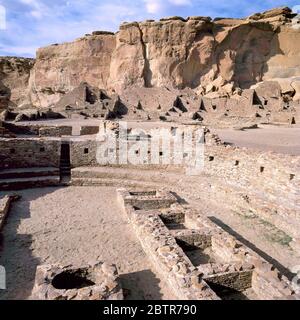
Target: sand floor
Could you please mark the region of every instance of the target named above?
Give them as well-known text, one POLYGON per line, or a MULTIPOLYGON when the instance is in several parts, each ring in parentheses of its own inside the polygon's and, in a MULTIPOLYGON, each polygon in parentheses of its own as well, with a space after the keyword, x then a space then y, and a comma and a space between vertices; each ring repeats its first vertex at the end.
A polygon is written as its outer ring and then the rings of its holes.
POLYGON ((63 188, 29 189, 17 193, 22 194, 22 199, 14 204, 4 228, 3 235, 2 251, 0 251, 0 265, 5 266, 7 274, 7 290, 0 292, 0 299, 25 299, 29 297, 34 283, 35 271, 37 264, 54 263, 84 265, 89 262, 96 261, 105 261, 116 264, 120 274, 123 287, 128 295, 126 299, 170 299, 174 298, 166 286, 159 278, 150 262, 143 251, 139 242, 116 200, 116 189, 106 187, 69 187, 63 188))
POLYGON ((265 125, 265 126, 260 125, 258 129, 247 129, 243 131, 239 130, 229 129, 218 129, 214 130, 220 137, 224 141, 232 144, 239 147, 245 147, 265 151, 263 152, 270 151, 281 153, 296 155, 300 155, 300 127, 298 126, 289 127, 269 126, 265 125))

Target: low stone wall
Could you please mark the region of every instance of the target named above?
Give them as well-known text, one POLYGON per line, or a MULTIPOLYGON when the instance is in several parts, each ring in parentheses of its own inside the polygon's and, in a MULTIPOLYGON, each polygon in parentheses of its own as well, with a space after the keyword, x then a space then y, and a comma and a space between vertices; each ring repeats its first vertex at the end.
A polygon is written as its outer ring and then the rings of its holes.
POLYGON ((59 167, 60 157, 60 147, 61 143, 59 139, 42 139, 36 138, 28 139, 17 138, 13 139, 0 139, 0 168, 44 167, 59 167))
MULTIPOLYGON (((134 201, 133 196, 137 202, 140 199, 138 195, 134 196, 125 189, 118 189, 118 199, 123 205, 130 221, 139 239, 144 250, 149 256, 157 270, 166 280, 175 295, 178 299, 191 300, 216 300, 220 299, 215 294, 199 277, 200 274, 185 255, 182 249, 178 246, 174 237, 170 236, 169 231, 160 218, 157 210, 135 210, 131 203, 134 201)), ((159 208, 159 200, 155 205, 159 208)), ((155 195, 151 200, 155 202, 155 195)), ((148 199, 152 198, 148 194, 148 199)))
POLYGON ((40 127, 38 131, 39 136, 42 137, 56 137, 67 136, 71 136, 72 134, 72 126, 55 126, 49 127, 51 126, 46 126, 44 127, 40 127))
POLYGON ((8 195, 10 196, 5 196, 1 199, 0 200, 0 232, 1 232, 10 209, 11 202, 19 199, 19 196, 15 195, 8 195))
POLYGON ((204 278, 207 283, 211 286, 213 287, 214 285, 221 286, 235 290, 241 292, 246 290, 252 287, 252 271, 235 271, 237 272, 225 273, 221 273, 214 275, 210 275, 204 278))
POLYGON ((81 126, 80 130, 80 134, 81 136, 86 135, 91 135, 98 134, 99 132, 99 126, 81 126))
POLYGON ((174 235, 176 237, 177 243, 180 242, 184 245, 190 247, 196 247, 201 249, 204 250, 207 248, 212 246, 212 239, 211 235, 207 234, 200 233, 194 232, 196 233, 187 232, 185 230, 181 231, 177 231, 174 235))
POLYGON ((97 262, 83 267, 51 265, 42 265, 37 267, 34 287, 30 298, 37 300, 124 300, 123 291, 120 284, 116 267, 102 262, 97 262))
POLYGON ((300 158, 296 156, 275 154, 276 153, 263 153, 253 150, 242 148, 236 148, 229 146, 211 146, 205 148, 205 156, 204 173, 214 176, 218 176, 229 184, 244 189, 247 196, 248 205, 260 216, 296 239, 300 238, 300 219, 299 215, 300 207, 300 158))
MULTIPOLYGON (((258 297, 263 300, 278 299, 288 296, 298 297, 295 292, 291 284, 285 276, 281 275, 279 271, 272 265, 248 247, 244 245, 239 241, 216 225, 207 218, 193 210, 189 210, 186 214, 187 224, 196 229, 201 229, 205 228, 207 233, 211 234, 212 250, 216 256, 221 258, 224 263, 231 263, 238 267, 239 270, 253 270, 252 284, 252 288, 258 297)), ((296 293, 300 294, 300 288, 298 288, 299 292, 296 293)), ((217 272, 214 269, 212 273, 217 272)))
POLYGON ((39 127, 37 126, 22 125, 18 125, 14 123, 3 122, 3 126, 11 132, 15 134, 26 135, 38 135, 39 131, 39 127))
POLYGON ((297 174, 300 170, 300 159, 298 156, 284 155, 267 152, 261 152, 250 149, 227 146, 210 146, 205 148, 205 164, 204 168, 206 173, 221 176, 222 178, 241 186, 250 187, 257 189, 267 189, 273 193, 276 193, 276 197, 280 197, 284 198, 288 195, 287 203, 291 200, 295 200, 291 203, 296 203, 300 205, 300 200, 297 193, 300 183, 300 176, 297 174))
POLYGON ((31 124, 33 125, 19 125, 21 124, 3 122, 3 126, 11 132, 16 134, 25 135, 47 136, 48 137, 56 137, 65 136, 63 135, 71 136, 72 134, 72 126, 64 126, 60 125, 52 126, 43 125, 36 123, 31 124))
POLYGON ((155 209, 147 210, 149 199, 154 202, 158 192, 130 192, 125 189, 118 189, 118 199, 123 205, 130 221, 145 251, 149 256, 158 271, 165 279, 179 299, 219 299, 218 292, 222 295, 219 287, 239 292, 252 289, 254 298, 261 299, 284 299, 288 296, 292 299, 299 299, 299 292, 295 292, 287 278, 281 275, 277 269, 254 252, 208 219, 191 208, 182 206, 177 203, 164 203, 156 202, 155 209), (209 253, 202 252, 206 249, 210 249, 209 255, 214 259, 214 263, 201 263, 196 267, 187 256, 185 245, 194 246, 201 252, 197 253, 205 256, 209 253), (184 227, 178 226, 174 229, 174 223, 181 223, 183 219, 178 219, 180 210, 185 215, 184 227), (140 211, 133 205, 139 200, 140 211), (185 242, 184 246, 178 244, 178 239, 185 242), (146 204, 144 208, 140 203, 144 200, 146 204), (170 218, 166 221, 168 213, 170 218), (174 222, 171 217, 176 217, 174 222))
POLYGON ((162 191, 146 192, 148 191, 142 192, 137 192, 131 191, 124 199, 124 201, 125 205, 129 205, 134 207, 137 210, 150 210, 164 208, 169 208, 172 204, 177 202, 177 200, 174 195, 173 195, 169 192, 162 191))

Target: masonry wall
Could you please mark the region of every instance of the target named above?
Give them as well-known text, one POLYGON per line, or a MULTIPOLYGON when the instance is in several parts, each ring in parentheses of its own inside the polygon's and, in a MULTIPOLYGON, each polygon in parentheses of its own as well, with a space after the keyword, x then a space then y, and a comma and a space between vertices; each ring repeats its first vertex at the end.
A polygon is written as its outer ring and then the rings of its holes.
POLYGON ((39 167, 46 167, 50 166, 59 167, 60 155, 60 147, 61 143, 59 139, 43 140, 45 139, 25 139, 18 138, 14 139, 0 139, 0 168, 39 167))
MULTIPOLYGON (((246 198, 246 202, 240 203, 241 207, 246 205, 253 209, 257 215, 284 231, 298 241, 300 237, 300 220, 299 216, 300 206, 300 159, 296 156, 267 153, 263 153, 253 150, 221 145, 206 144, 205 150, 204 173, 221 179, 225 186, 238 187, 246 198)), ((20 138, 12 139, 0 139, 0 168, 5 168, 53 166, 59 167, 61 138, 30 138, 24 139, 20 138)), ((96 156, 98 147, 105 142, 101 141, 81 139, 83 140, 69 140, 71 163, 72 168, 83 166, 100 166, 96 156)), ((136 165, 132 164, 125 167, 146 169, 153 168, 180 170, 175 166, 152 165, 144 164, 136 165)), ((109 152, 114 153, 116 149, 112 148, 109 152)), ((130 140, 129 145, 136 142, 130 140)))
MULTIPOLYGON (((162 160, 163 156, 158 154, 158 158, 160 159, 160 164, 151 164, 151 154, 150 150, 144 163, 139 163, 139 164, 130 162, 120 165, 119 156, 122 152, 117 148, 117 150, 113 144, 109 150, 105 154, 105 160, 103 156, 103 151, 106 147, 105 142, 98 141, 94 140, 74 140, 70 142, 71 164, 72 168, 83 166, 106 166, 104 165, 113 166, 120 166, 128 168, 157 169, 165 169, 178 170, 182 169, 182 166, 174 165, 163 164, 162 160), (97 161, 97 151, 100 156, 97 161), (102 152, 98 148, 102 146, 102 152), (107 160, 111 157, 110 161, 107 160)), ((128 151, 136 142, 131 140, 128 144, 128 151)), ((136 150, 133 147, 132 152, 136 150)))
POLYGON ((96 157, 97 147, 97 142, 94 140, 84 140, 80 141, 71 141, 70 144, 70 159, 72 168, 83 166, 96 166, 98 165, 96 157))
POLYGON ((300 169, 300 159, 296 156, 276 154, 274 153, 261 153, 253 150, 228 146, 212 146, 205 149, 205 159, 204 172, 209 175, 218 176, 228 184, 233 186, 237 186, 245 190, 245 195, 248 195, 247 203, 254 208, 262 207, 258 212, 264 218, 294 237, 300 238, 300 219, 299 215, 300 205, 300 179, 299 175, 300 169))
POLYGON ((3 122, 3 126, 13 133, 23 135, 29 135, 57 137, 65 135, 72 135, 72 126, 51 126, 39 125, 35 123, 34 125, 20 125, 12 123, 3 122))
POLYGON ((99 126, 81 126, 80 131, 80 135, 89 135, 98 134, 99 132, 99 126))

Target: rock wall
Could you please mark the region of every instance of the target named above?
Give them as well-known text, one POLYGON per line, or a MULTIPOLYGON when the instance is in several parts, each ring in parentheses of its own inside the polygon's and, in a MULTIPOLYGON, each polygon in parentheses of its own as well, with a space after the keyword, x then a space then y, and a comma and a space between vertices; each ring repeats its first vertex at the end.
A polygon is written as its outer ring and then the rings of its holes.
POLYGON ((32 59, 9 57, 0 57, 0 111, 6 109, 10 106, 13 107, 17 106, 21 103, 26 103, 28 95, 28 83, 30 75, 30 71, 34 64, 34 60, 32 59))
POLYGON ((83 81, 100 88, 111 90, 121 93, 126 89, 133 87, 164 87, 181 89, 189 87, 204 95, 215 91, 230 93, 234 87, 248 88, 258 82, 275 78, 286 78, 298 76, 300 71, 298 43, 300 39, 300 30, 293 27, 293 15, 289 8, 279 8, 243 19, 217 19, 213 21, 208 17, 190 17, 186 19, 178 17, 165 18, 158 21, 148 20, 144 22, 123 23, 116 35, 99 32, 88 35, 73 42, 50 46, 38 50, 36 63, 30 79, 31 98, 34 105, 45 107, 57 102, 61 95, 73 89, 83 81))
POLYGON ((55 44, 38 50, 35 64, 32 70, 33 61, 28 59, 4 58, 0 60, 0 108, 5 109, 8 105, 17 106, 30 102, 34 107, 49 107, 57 103, 63 95, 77 87, 80 83, 85 82, 92 86, 121 94, 128 89, 136 87, 179 89, 189 88, 200 94, 213 96, 225 94, 230 95, 236 86, 244 89, 263 81, 275 79, 293 79, 287 83, 281 82, 282 92, 291 93, 298 99, 300 94, 299 79, 295 79, 300 73, 300 55, 299 51, 300 29, 295 27, 294 16, 289 8, 278 8, 243 19, 212 19, 208 17, 189 17, 185 19, 178 17, 163 18, 159 21, 149 20, 142 22, 123 23, 116 34, 102 31, 97 31, 69 43, 55 44), (28 81, 30 69, 32 73, 28 81))
POLYGON ((234 20, 230 21, 224 20, 213 22, 200 17, 194 17, 187 20, 173 19, 154 22, 133 23, 121 25, 117 38, 117 45, 112 60, 109 85, 119 91, 135 84, 139 86, 153 87, 166 86, 180 88, 189 87, 194 89, 204 87, 207 92, 212 81, 216 87, 220 87, 233 80, 237 86, 246 87, 262 79, 267 62, 271 55, 278 52, 271 52, 271 47, 277 46, 276 41, 276 32, 274 27, 268 23, 259 23, 241 20, 234 20))
POLYGON ((63 95, 76 87, 83 81, 87 82, 91 85, 100 88, 106 88, 112 54, 115 48, 115 36, 111 34, 97 34, 87 35, 70 43, 57 44, 42 48, 37 51, 36 63, 30 78, 31 101, 33 105, 41 107, 46 107, 57 102, 63 95))

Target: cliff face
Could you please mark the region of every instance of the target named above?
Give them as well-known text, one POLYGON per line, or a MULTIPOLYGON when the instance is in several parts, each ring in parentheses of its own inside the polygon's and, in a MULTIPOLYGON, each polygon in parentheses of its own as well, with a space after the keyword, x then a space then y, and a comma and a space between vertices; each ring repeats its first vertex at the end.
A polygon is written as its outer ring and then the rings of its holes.
MULTIPOLYGON (((246 19, 221 19, 212 22, 210 18, 204 17, 191 17, 186 20, 176 17, 159 21, 148 21, 141 23, 122 24, 116 40, 116 49, 113 55, 110 74, 109 86, 119 91, 134 85, 153 87, 168 86, 168 87, 197 89, 205 93, 217 89, 229 83, 242 88, 249 88, 252 84, 277 77, 282 78, 297 76, 300 72, 299 60, 300 56, 299 49, 300 31, 292 27, 292 16, 289 9, 285 8, 261 14, 254 15, 246 19)), ((227 91, 231 87, 227 85, 223 90, 227 91)))
MULTIPOLYGON (((217 19, 213 21, 207 17, 190 17, 186 19, 178 17, 167 18, 156 21, 135 22, 122 24, 118 33, 95 32, 73 42, 50 46, 38 50, 36 62, 31 74, 29 84, 30 98, 33 105, 39 107, 47 107, 56 103, 62 95, 72 90, 82 82, 86 82, 93 86, 121 94, 133 87, 164 87, 176 89, 190 88, 200 94, 213 97, 220 95, 230 95, 235 87, 247 88, 259 82, 276 78, 286 79, 300 75, 300 29, 294 27, 292 10, 286 8, 281 8, 257 14, 245 19, 217 19)), ((280 82, 286 88, 286 82, 280 82)))
POLYGON ((30 78, 30 82, 31 98, 33 105, 45 107, 57 102, 61 96, 75 88, 83 81, 87 82, 91 85, 100 88, 106 88, 108 79, 112 53, 115 48, 115 36, 108 33, 106 34, 95 34, 84 37, 70 43, 66 43, 59 45, 52 45, 48 47, 42 48, 37 51, 36 63, 30 78))
POLYGON ((147 87, 168 86, 179 88, 203 88, 209 91, 207 87, 212 83, 219 88, 226 83, 234 81, 235 85, 245 87, 262 79, 268 58, 271 54, 271 47, 276 41, 276 33, 271 25, 238 20, 221 20, 213 23, 208 20, 195 17, 187 21, 177 20, 170 20, 158 22, 135 23, 121 26, 120 32, 117 36, 117 45, 112 60, 109 85, 119 91, 134 84, 143 85, 147 87))
POLYGON ((7 108, 9 106, 14 107, 22 103, 29 102, 28 97, 28 83, 31 70, 34 64, 34 60, 30 59, 10 57, 0 57, 0 111, 7 108))

